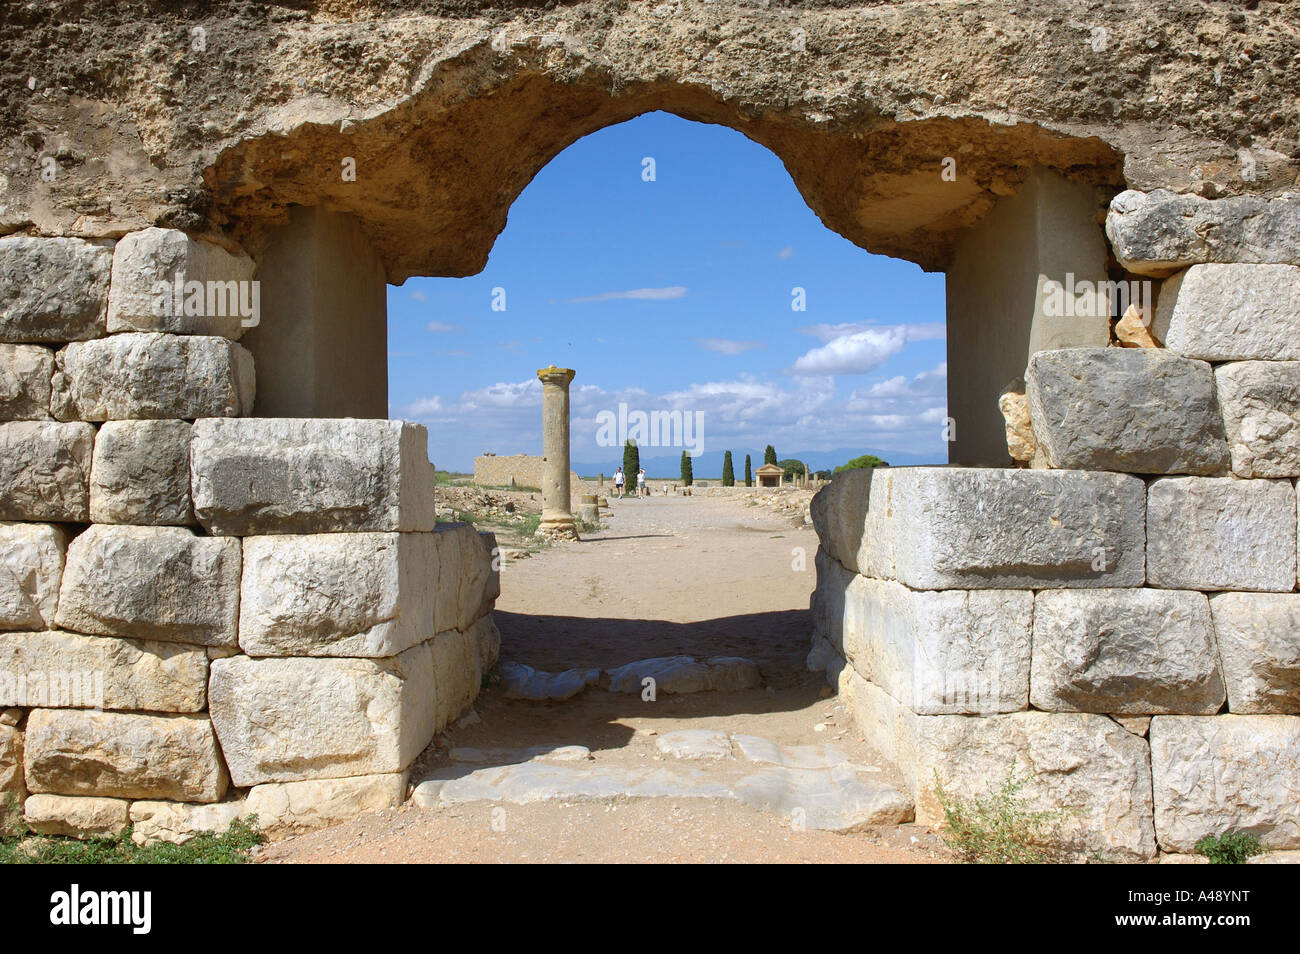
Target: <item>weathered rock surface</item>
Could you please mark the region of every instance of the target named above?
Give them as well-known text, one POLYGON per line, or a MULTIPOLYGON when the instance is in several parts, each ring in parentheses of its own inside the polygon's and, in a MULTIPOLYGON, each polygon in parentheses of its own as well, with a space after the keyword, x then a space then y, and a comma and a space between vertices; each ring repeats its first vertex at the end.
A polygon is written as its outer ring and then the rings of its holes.
POLYGON ((431 643, 436 704, 435 731, 440 731, 469 708, 477 696, 482 682, 483 671, 480 667, 480 648, 474 635, 454 630, 439 634, 431 643))
POLYGON ((211 533, 240 535, 350 531, 414 531, 434 528, 434 469, 427 459, 427 432, 423 426, 398 421, 341 419, 206 419, 195 423, 191 446, 192 492, 197 518, 211 533))
POLYGON ((1158 716, 1151 721, 1150 740, 1157 836, 1162 850, 1191 852, 1201 838, 1233 831, 1255 835, 1264 847, 1272 849, 1300 849, 1300 801, 1296 797, 1296 781, 1300 776, 1300 717, 1273 715, 1224 715, 1212 717, 1158 716))
POLYGON ((1075 348, 1035 353, 1031 356, 1026 374, 1027 393, 1035 437, 1049 467, 1154 474, 1217 474, 1226 472, 1229 462, 1223 422, 1216 400, 1214 374, 1209 364, 1153 349, 1075 348))
POLYGON ((916 713, 1006 713, 1028 707, 1031 633, 1035 597, 1031 591, 983 590, 914 591, 896 582, 855 577, 844 594, 843 646, 845 655, 861 676, 870 679, 916 713))
POLYGON ((1197 263, 1300 263, 1300 195, 1292 194, 1269 199, 1255 194, 1212 199, 1158 189, 1146 194, 1129 189, 1113 198, 1106 221, 1106 229, 1119 263, 1131 272, 1160 277, 1197 263))
POLYGON ((63 342, 96 337, 104 333, 112 252, 111 243, 90 242, 74 238, 38 238, 23 236, 11 236, 0 239, 0 342, 63 342))
POLYGON ((244 538, 239 630, 241 648, 252 656, 324 656, 383 657, 395 655, 434 636, 434 594, 428 579, 439 572, 432 533, 333 533, 325 534, 256 536, 244 538))
POLYGON ((245 808, 246 812, 257 816, 259 827, 265 830, 289 831, 313 829, 346 821, 368 812, 397 807, 406 799, 407 775, 403 772, 256 785, 250 790, 245 808))
POLYGON ((205 709, 208 660, 203 648, 172 643, 128 640, 102 636, 89 636, 57 631, 0 634, 0 704, 49 708, 72 706, 89 706, 113 710, 133 710, 186 713, 205 709))
POLYGON ((195 523, 190 498, 189 448, 191 424, 178 420, 142 420, 138 421, 110 421, 100 426, 95 442, 90 485, 90 517, 94 523, 148 525, 181 525, 195 523))
POLYGON ((600 681, 601 673, 599 669, 571 669, 558 673, 545 672, 523 664, 504 660, 498 668, 507 698, 526 699, 536 701, 548 700, 561 701, 571 698, 590 686, 595 685, 600 681))
POLYGON ((124 235, 114 247, 107 315, 107 332, 153 331, 187 335, 218 335, 237 340, 245 330, 240 312, 241 292, 245 302, 251 302, 251 287, 227 286, 227 282, 251 283, 255 263, 244 254, 235 255, 210 242, 195 239, 178 230, 152 227, 124 235), (185 287, 190 282, 203 283, 201 297, 192 299, 193 289, 185 287), (184 289, 179 297, 174 292, 178 277, 184 289), (174 298, 181 297, 182 307, 177 309, 174 298))
MULTIPOLYGON (((1213 361, 1259 359, 1270 360, 1300 360, 1300 266, 1275 264, 1271 265, 1197 265, 1168 279, 1162 286, 1153 323, 1153 332, 1176 354, 1213 361)), ((1300 217, 1300 196, 1294 204, 1300 217)))
MULTIPOLYGON (((1233 471, 1237 476, 1270 478, 1300 476, 1300 361, 1243 361, 1221 365, 1214 370, 1219 403, 1222 408, 1233 471)), ((1295 333, 1300 334, 1300 324, 1295 333)))
POLYGON ((0 520, 9 520, 83 522, 89 518, 89 483, 95 428, 87 423, 22 422, 0 423, 0 520))
POLYGON ((491 614, 479 617, 466 632, 474 642, 478 649, 479 665, 480 671, 485 673, 489 671, 497 661, 499 657, 501 638, 499 630, 491 614))
POLYGON ((1290 591, 1296 587, 1296 495, 1289 481, 1238 480, 1231 478, 1180 477, 1154 480, 1149 487, 1147 521, 1147 577, 1152 586, 1176 589, 1290 591))
POLYGON ((1157 854, 1152 821, 1151 776, 1146 742, 1104 716, 1091 714, 1023 712, 984 717, 954 715, 918 716, 847 667, 841 677, 841 693, 868 741, 906 774, 916 800, 916 822, 937 827, 944 821, 935 786, 968 797, 997 789, 1011 772, 1025 783, 1021 793, 1036 809, 1065 811, 1054 827, 1054 839, 1069 855, 1082 860, 1098 855, 1115 860, 1148 860, 1157 854))
POLYGON ((29 797, 24 806, 24 821, 31 830, 39 834, 68 836, 85 839, 114 837, 121 834, 128 822, 129 802, 123 799, 87 796, 67 796, 48 794, 37 794, 29 797))
POLYGON ((434 734, 435 690, 431 648, 423 645, 383 660, 235 657, 213 661, 209 691, 209 709, 235 784, 241 787, 265 783, 400 772, 418 755, 434 734))
POLYGON ((0 420, 50 420, 51 382, 54 369, 54 351, 37 345, 0 344, 0 420))
POLYGON ((245 817, 248 813, 243 799, 209 804, 197 804, 141 800, 130 804, 129 816, 133 827, 132 840, 138 845, 164 841, 182 845, 200 832, 226 833, 235 819, 245 817))
POLYGON ((1029 463, 1036 455, 1038 449, 1032 426, 1027 397, 1024 392, 1022 384, 1018 382, 1015 390, 1005 390, 999 399, 999 409, 1004 419, 1009 457, 1018 462, 1029 463))
POLYGON ((1155 713, 1214 714, 1223 705, 1225 693, 1208 601, 1203 593, 1141 589, 1089 590, 1043 590, 1037 594, 1033 608, 1033 647, 1030 701, 1036 709, 1136 715, 1155 713))
POLYGON ((72 343, 58 352, 52 386, 52 410, 57 419, 96 421, 123 419, 192 419, 247 415, 252 412, 255 389, 254 363, 250 352, 226 338, 214 336, 185 336, 155 333, 127 333, 87 342, 72 343))
POLYGON ((210 722, 205 716, 128 714, 69 709, 34 709, 27 719, 25 738, 25 771, 28 788, 34 793, 207 802, 219 802, 229 783, 210 722))
POLYGON ((674 732, 659 739, 656 746, 666 758, 656 766, 610 764, 605 760, 593 760, 583 747, 533 747, 521 750, 460 750, 465 757, 458 762, 492 762, 487 766, 470 770, 461 763, 437 768, 415 786, 412 801, 420 807, 433 808, 476 802, 517 804, 588 799, 652 798, 710 798, 734 800, 765 811, 778 812, 797 827, 845 832, 912 821, 912 799, 876 775, 878 767, 855 764, 832 746, 782 746, 758 737, 700 731, 674 732), (710 762, 707 773, 698 766, 702 758, 710 762))
POLYGON ((1135 304, 1130 304, 1123 314, 1116 322, 1114 329, 1115 337, 1122 347, 1135 348, 1162 348, 1163 346, 1153 335, 1149 327, 1150 323, 1144 316, 1142 310, 1135 304))
POLYGON ((432 536, 436 554, 435 632, 441 632, 452 629, 467 630, 474 621, 487 612, 500 592, 499 571, 499 558, 492 552, 496 545, 494 535, 480 533, 469 523, 442 523, 435 527, 432 536))
POLYGON ((0 630, 38 630, 53 627, 67 544, 66 532, 56 524, 0 523, 0 630))
POLYGON ((1234 714, 1300 714, 1300 594, 1242 593, 1221 593, 1211 597, 1210 602, 1227 689, 1229 708, 1234 714))
POLYGON ((750 660, 738 657, 713 657, 700 662, 689 656, 672 656, 641 660, 605 671, 603 677, 609 691, 640 694, 647 690, 643 680, 651 679, 656 693, 681 694, 705 691, 736 691, 761 687, 762 677, 758 666, 750 660))
POLYGON ((26 796, 26 789, 24 778, 23 733, 14 727, 0 723, 0 802, 6 795, 11 796, 20 807, 26 796))
POLYGON ((909 467, 862 470, 841 474, 813 498, 812 517, 823 549, 846 569, 876 578, 897 580, 914 589, 1141 586, 1144 578, 1144 484, 1137 477, 1104 473, 976 468, 909 467))
POLYGON ((198 536, 186 528, 117 526, 94 524, 69 545, 56 618, 58 626, 78 632, 228 647, 236 646, 241 559, 239 541, 198 536))
POLYGON ((727 1, 681 8, 669 16, 587 2, 550 10, 386 5, 368 1, 317 11, 258 7, 193 12, 142 6, 126 17, 105 0, 60 1, 14 40, 7 57, 14 78, 51 76, 14 100, 5 131, 5 153, 14 155, 3 227, 105 234, 162 222, 197 232, 223 222, 242 235, 294 203, 331 205, 355 213, 379 246, 389 281, 399 283, 412 274, 469 274, 480 269, 512 199, 547 160, 580 136, 657 108, 742 129, 778 154, 823 222, 864 247, 940 266, 953 238, 1040 163, 1108 188, 1275 192, 1296 183, 1296 106, 1276 91, 1296 88, 1293 15, 1287 5, 1251 11, 1228 5, 1189 8, 1144 0, 1111 10, 1072 0, 1045 7, 993 0, 972 9, 948 0, 934 5, 806 6, 797 14, 727 1), (179 37, 167 48, 189 71, 160 94, 156 69, 111 70, 144 36, 179 37), (72 155, 49 184, 40 177, 55 142, 72 155), (955 183, 939 178, 937 159, 962 143, 955 183), (341 156, 357 156, 362 173, 352 182, 339 175, 341 156), (429 168, 476 170, 466 182, 428 175, 429 168), (97 25, 74 35, 57 29, 79 15, 97 25), (204 51, 188 49, 191 28, 207 30, 204 51), (224 69, 201 72, 217 49, 224 69), (1234 150, 1249 143, 1249 173, 1234 150), (709 61, 703 36, 721 47, 709 61), (358 61, 372 65, 362 76, 348 66, 358 61), (340 63, 342 44, 355 51, 340 63))

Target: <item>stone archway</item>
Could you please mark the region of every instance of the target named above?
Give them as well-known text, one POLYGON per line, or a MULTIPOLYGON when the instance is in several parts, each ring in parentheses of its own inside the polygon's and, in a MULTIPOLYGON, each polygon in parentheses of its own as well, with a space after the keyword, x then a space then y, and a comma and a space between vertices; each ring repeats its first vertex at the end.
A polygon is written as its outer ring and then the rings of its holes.
MULTIPOLYGON (((334 370, 322 341, 383 326, 373 288, 417 274, 460 275, 480 268, 516 194, 548 159, 583 134, 654 108, 735 128, 780 155, 812 210, 850 242, 948 272, 950 327, 969 374, 955 361, 950 406, 971 419, 953 453, 961 463, 1007 463, 993 393, 1028 366, 1028 403, 1048 471, 948 469, 856 477, 821 500, 824 567, 818 652, 857 701, 862 722, 909 764, 953 772, 960 785, 989 775, 992 756, 1043 751, 1044 789, 1086 809, 1075 847, 1141 857, 1193 848, 1198 833, 1249 825, 1273 848, 1297 848, 1295 807, 1270 796, 1294 784, 1300 702, 1242 673, 1241 658, 1265 654, 1280 684, 1295 677, 1283 651, 1295 597, 1295 454, 1251 425, 1253 395, 1291 374, 1294 313, 1266 303, 1296 300, 1296 103, 1274 94, 1296 86, 1294 13, 1282 6, 1242 12, 1207 4, 1176 12, 1146 1, 1103 17, 1081 0, 1039 16, 1009 2, 793 9, 682 3, 502 12, 417 3, 403 16, 366 1, 248 8, 191 22, 169 11, 70 1, 54 11, 12 12, 0 133, 8 155, 0 220, 5 332, 22 394, 3 425, 6 555, 34 553, 41 570, 22 585, 25 665, 160 653, 134 644, 159 638, 189 647, 164 680, 149 666, 115 669, 113 713, 21 701, 17 726, 0 725, 0 782, 14 787, 13 752, 26 750, 17 789, 53 799, 109 795, 122 819, 139 804, 173 828, 195 827, 245 753, 223 755, 204 707, 240 696, 275 710, 285 690, 328 668, 374 688, 393 714, 365 752, 271 751, 265 801, 291 801, 285 786, 326 782, 335 804, 391 799, 419 736, 451 710, 406 712, 420 680, 441 666, 464 688, 494 651, 490 632, 470 636, 494 588, 479 537, 458 541, 445 587, 456 590, 455 638, 365 660, 257 661, 239 648, 237 537, 308 532, 431 536, 421 499, 428 477, 417 431, 376 421, 341 461, 319 422, 246 421, 249 362, 219 327, 114 327, 106 319, 115 290, 176 261, 225 279, 214 244, 262 263, 269 296, 310 302, 293 331, 262 327, 252 350, 267 380, 329 381, 334 370), (1019 690, 990 716, 917 695, 862 674, 892 649, 917 650, 924 634, 902 627, 884 642, 854 612, 937 618, 961 637, 972 606, 1012 591, 1034 616, 998 620, 1019 690), (1035 304, 1045 276, 1123 273, 1170 277, 1155 320, 1168 353, 1135 356, 1103 346, 1035 354, 1062 345, 1097 345, 1110 320, 1054 333, 1035 304), (1120 610, 1158 644, 1175 609, 1196 623, 1196 653, 1156 653, 1156 683, 1139 703, 1118 700, 1068 667, 1067 636, 1081 626, 1122 679, 1143 667, 1130 645, 1106 643, 1094 622, 1120 610), (165 449, 178 518, 160 518, 151 499, 100 521, 93 501, 99 474, 148 472, 165 449), (1121 404, 1095 395, 1140 393, 1159 379, 1142 431, 1158 454, 1127 442, 1121 404), (189 568, 168 578, 171 601, 139 602, 159 564, 189 568), (1211 594, 1257 622, 1244 631, 1211 614, 1211 594), (149 739, 174 740, 184 765, 151 764, 149 739), (1250 532, 1222 539, 1209 516, 1228 508, 1250 532), (1213 322, 1253 301, 1247 327, 1227 336, 1213 322), (132 560, 101 561, 114 537, 139 541, 132 560), (90 762, 112 763, 114 777, 88 782, 90 762), (330 294, 339 264, 355 299, 330 294), (1122 803, 1124 824, 1105 832, 1109 806, 1122 803), (1239 769, 1236 789, 1221 788, 1226 762, 1239 769), (189 584, 217 594, 205 603, 186 598, 189 584), (154 259, 117 267, 143 244, 154 259), (331 500, 294 496, 309 481, 331 500), (1109 441, 1079 440, 1078 421, 1109 441), (197 606, 215 620, 177 619, 197 606), (204 531, 185 530, 191 504, 204 531), (1108 204, 1109 254, 1099 235, 1108 204), (140 432, 112 448, 114 430, 140 432)), ((373 393, 326 396, 314 383, 307 400, 271 416, 337 417, 373 411, 373 393)), ((1272 391, 1268 411, 1295 416, 1272 391)))

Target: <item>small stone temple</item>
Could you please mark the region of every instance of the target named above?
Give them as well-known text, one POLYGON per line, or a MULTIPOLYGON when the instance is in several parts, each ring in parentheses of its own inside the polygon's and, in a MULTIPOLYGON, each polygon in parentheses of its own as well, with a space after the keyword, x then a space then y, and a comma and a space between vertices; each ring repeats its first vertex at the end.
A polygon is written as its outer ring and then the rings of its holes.
POLYGON ((776 488, 784 485, 784 471, 780 466, 773 464, 764 464, 753 471, 758 488, 776 488))

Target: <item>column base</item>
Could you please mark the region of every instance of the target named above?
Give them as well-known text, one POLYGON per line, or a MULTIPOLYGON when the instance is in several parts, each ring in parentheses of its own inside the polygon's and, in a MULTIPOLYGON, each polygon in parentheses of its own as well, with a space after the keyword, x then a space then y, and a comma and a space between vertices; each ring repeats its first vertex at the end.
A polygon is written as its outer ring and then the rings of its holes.
POLYGON ((576 540, 580 539, 571 513, 551 513, 543 515, 536 534, 553 539, 567 539, 576 540))

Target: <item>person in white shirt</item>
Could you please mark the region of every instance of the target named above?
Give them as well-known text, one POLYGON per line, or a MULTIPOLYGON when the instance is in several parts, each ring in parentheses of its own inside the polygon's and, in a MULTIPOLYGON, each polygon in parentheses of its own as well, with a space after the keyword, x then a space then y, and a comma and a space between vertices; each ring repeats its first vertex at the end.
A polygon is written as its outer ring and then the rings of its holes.
POLYGON ((613 479, 617 497, 622 498, 624 494, 625 476, 620 465, 617 470, 613 479))

